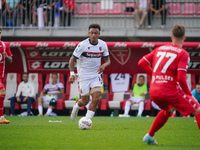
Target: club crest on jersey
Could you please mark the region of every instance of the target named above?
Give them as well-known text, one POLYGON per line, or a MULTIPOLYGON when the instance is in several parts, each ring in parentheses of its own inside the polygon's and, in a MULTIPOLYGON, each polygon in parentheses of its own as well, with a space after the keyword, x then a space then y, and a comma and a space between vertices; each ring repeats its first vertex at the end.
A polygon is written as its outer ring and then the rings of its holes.
POLYGON ((102 51, 102 47, 99 47, 99 50, 102 51))
POLYGON ((131 49, 129 48, 121 48, 119 49, 109 49, 110 54, 111 54, 118 63, 122 65, 126 64, 129 59, 131 55, 131 49))

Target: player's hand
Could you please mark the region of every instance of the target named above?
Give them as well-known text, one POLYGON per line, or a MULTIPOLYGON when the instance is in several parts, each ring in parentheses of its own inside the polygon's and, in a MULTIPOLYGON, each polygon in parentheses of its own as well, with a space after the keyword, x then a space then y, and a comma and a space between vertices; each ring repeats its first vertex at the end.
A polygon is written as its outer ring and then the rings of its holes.
POLYGON ((19 102, 22 100, 18 97, 16 98, 18 103, 19 102))
POLYGON ((140 95, 140 96, 144 96, 146 94, 143 93, 141 94, 140 95))
POLYGON ((73 84, 75 80, 75 76, 73 75, 69 77, 69 81, 72 85, 73 84))
POLYGON ((101 74, 105 69, 106 68, 102 65, 101 65, 98 70, 98 72, 97 70, 98 74, 101 74))
POLYGON ((25 97, 23 100, 23 102, 26 102, 28 97, 25 97))
POLYGON ((3 55, 5 58, 8 57, 7 53, 5 52, 3 52, 3 55))

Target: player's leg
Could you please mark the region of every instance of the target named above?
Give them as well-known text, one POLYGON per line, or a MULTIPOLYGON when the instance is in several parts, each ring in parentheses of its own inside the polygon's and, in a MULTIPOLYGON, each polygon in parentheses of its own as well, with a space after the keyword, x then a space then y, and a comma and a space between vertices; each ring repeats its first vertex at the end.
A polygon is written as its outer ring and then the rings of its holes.
POLYGON ((142 117, 142 115, 144 108, 144 100, 140 100, 138 103, 139 105, 137 117, 142 117))
POLYGON ((30 116, 31 108, 32 103, 34 102, 34 98, 30 97, 28 97, 27 100, 27 115, 30 116))
POLYGON ((4 88, 2 89, 0 89, 0 124, 9 124, 10 122, 10 121, 5 119, 4 114, 4 102, 5 94, 6 92, 4 87, 2 83, 0 84, 3 86, 0 86, 4 88))
POLYGON ((199 130, 200 128, 200 107, 198 107, 192 114, 195 116, 199 130))
POLYGON ((126 101, 125 105, 124 116, 129 116, 129 113, 131 105, 135 104, 134 99, 132 96, 130 99, 126 101))
POLYGON ((51 113, 54 107, 56 106, 57 100, 56 98, 52 98, 49 102, 49 106, 45 115, 43 116, 49 116, 51 113))
POLYGON ((38 99, 38 112, 39 112, 38 116, 43 116, 43 101, 45 97, 46 96, 40 96, 38 99))
POLYGON ((92 96, 90 94, 90 97, 89 101, 85 106, 88 110, 90 103, 91 105, 92 100, 92 96))
POLYGON ((84 95, 81 96, 81 98, 73 107, 71 115, 71 119, 74 121, 76 118, 78 114, 78 112, 81 107, 86 105, 87 103, 88 105, 89 99, 89 90, 88 88, 88 93, 84 95))
POLYGON ((15 96, 11 98, 11 103, 10 101, 11 107, 11 115, 15 115, 15 102, 17 101, 15 96))
POLYGON ((95 87, 91 89, 92 100, 91 104, 90 104, 86 114, 86 117, 91 119, 94 115, 97 107, 99 103, 101 94, 102 87, 95 87))

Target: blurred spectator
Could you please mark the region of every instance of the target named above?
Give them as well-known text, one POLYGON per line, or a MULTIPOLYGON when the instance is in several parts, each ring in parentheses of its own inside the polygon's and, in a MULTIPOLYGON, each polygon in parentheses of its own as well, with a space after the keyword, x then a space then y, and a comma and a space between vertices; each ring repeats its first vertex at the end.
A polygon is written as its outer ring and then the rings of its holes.
POLYGON ((23 15, 22 21, 22 25, 21 23, 22 30, 24 28, 26 16, 27 15, 28 22, 30 25, 31 28, 32 26, 32 17, 31 10, 33 9, 31 9, 33 5, 33 0, 21 0, 20 2, 20 6, 22 9, 22 17, 23 15))
POLYGON ((31 110, 31 104, 35 101, 34 96, 35 98, 35 88, 32 83, 28 81, 28 73, 23 73, 22 77, 23 81, 19 84, 18 89, 16 95, 16 97, 12 97, 11 100, 11 115, 14 115, 15 113, 15 108, 14 110, 15 105, 15 101, 16 102, 20 104, 26 104, 28 105, 27 110, 28 114, 27 114, 29 117, 31 110))
POLYGON ((148 12, 148 28, 151 28, 152 16, 152 15, 157 14, 155 15, 161 14, 161 28, 164 28, 166 24, 166 14, 167 10, 165 9, 166 1, 164 0, 151 0, 150 9, 148 12))
POLYGON ((18 7, 20 0, 6 0, 6 7, 4 11, 3 12, 3 26, 7 25, 6 24, 6 19, 7 21, 6 15, 9 15, 9 19, 11 15, 13 15, 14 25, 15 26, 17 26, 17 21, 18 7))
POLYGON ((0 0, 0 13, 1 15, 1 11, 2 13, 4 9, 5 0, 0 0))
POLYGON ((141 28, 143 25, 144 19, 146 18, 149 6, 150 6, 150 0, 136 0, 135 13, 134 12, 135 16, 136 20, 137 20, 138 24, 137 28, 141 28))
POLYGON ((35 5, 35 10, 33 14, 33 26, 36 26, 36 16, 38 15, 37 12, 37 8, 42 7, 44 9, 43 12, 45 26, 48 26, 48 20, 50 20, 50 16, 52 17, 51 20, 52 27, 54 24, 54 20, 55 14, 54 10, 55 0, 35 0, 33 1, 35 5))
POLYGON ((71 26, 71 17, 73 14, 73 12, 75 4, 75 0, 64 0, 63 6, 64 14, 64 26, 66 26, 66 15, 67 17, 68 22, 67 25, 70 26, 71 26))
POLYGON ((139 104, 138 112, 137 117, 142 117, 142 113, 144 109, 145 96, 149 93, 149 84, 148 86, 145 82, 145 77, 142 75, 140 75, 139 78, 138 83, 135 83, 130 91, 130 94, 133 96, 127 100, 125 106, 125 110, 124 114, 118 116, 121 117, 131 117, 129 116, 130 106, 134 104, 139 104))
POLYGON ((197 82, 196 87, 193 91, 192 89, 192 94, 198 101, 200 104, 200 83, 198 83, 197 82))

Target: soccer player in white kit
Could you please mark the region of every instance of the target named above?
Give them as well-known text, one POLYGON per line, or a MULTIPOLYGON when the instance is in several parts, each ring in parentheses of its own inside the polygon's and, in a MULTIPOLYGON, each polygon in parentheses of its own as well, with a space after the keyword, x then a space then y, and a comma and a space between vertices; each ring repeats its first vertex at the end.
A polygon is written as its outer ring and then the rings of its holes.
POLYGON ((77 68, 79 84, 79 91, 81 95, 81 99, 74 105, 71 115, 71 120, 75 120, 77 116, 79 108, 86 105, 89 101, 90 91, 91 88, 92 101, 87 111, 86 116, 86 117, 91 119, 94 115, 100 99, 102 87, 103 82, 101 76, 106 67, 110 65, 110 61, 108 49, 107 44, 103 41, 99 39, 98 38, 100 34, 101 27, 97 24, 91 24, 89 27, 89 38, 88 38, 81 42, 79 44, 75 49, 73 53, 73 55, 70 59, 69 63, 70 75, 69 81, 72 83, 75 81, 74 64, 75 61, 77 61, 77 68), (103 55, 105 61, 102 65, 101 63, 101 56, 103 55))

